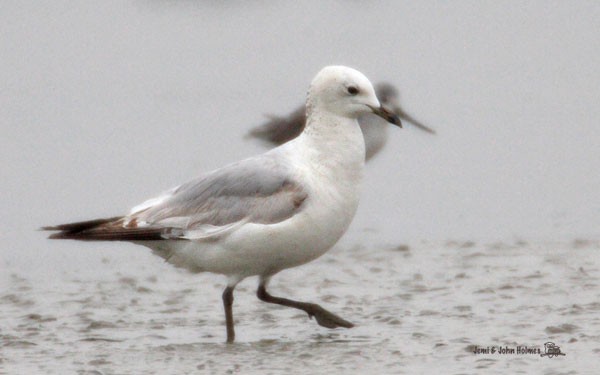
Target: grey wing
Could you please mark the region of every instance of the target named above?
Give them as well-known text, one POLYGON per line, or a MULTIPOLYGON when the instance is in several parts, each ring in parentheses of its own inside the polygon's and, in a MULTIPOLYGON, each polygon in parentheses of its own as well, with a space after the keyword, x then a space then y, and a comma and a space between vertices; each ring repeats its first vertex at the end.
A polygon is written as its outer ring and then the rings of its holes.
POLYGON ((431 134, 436 134, 435 130, 427 126, 412 116, 401 107, 399 100, 399 92, 390 82, 379 82, 375 87, 376 94, 382 105, 396 113, 403 122, 409 123, 422 130, 431 134))
POLYGON ((399 104, 394 110, 394 111, 399 117, 402 121, 407 122, 424 131, 431 134, 436 134, 435 130, 425 125, 421 122, 406 112, 399 104))
POLYGON ((273 158, 269 158, 266 154, 259 157, 244 160, 206 174, 174 189, 162 196, 134 208, 127 218, 124 226, 149 227, 162 227, 168 229, 171 236, 178 236, 191 239, 205 238, 228 232, 245 223, 274 224, 288 219, 299 211, 308 195, 305 189, 295 180, 287 167, 273 158))
POLYGON ((277 145, 285 143, 301 134, 304 128, 306 120, 305 106, 301 106, 287 116, 283 117, 277 116, 269 116, 270 120, 263 124, 254 128, 248 133, 247 137, 257 138, 272 144, 277 145))

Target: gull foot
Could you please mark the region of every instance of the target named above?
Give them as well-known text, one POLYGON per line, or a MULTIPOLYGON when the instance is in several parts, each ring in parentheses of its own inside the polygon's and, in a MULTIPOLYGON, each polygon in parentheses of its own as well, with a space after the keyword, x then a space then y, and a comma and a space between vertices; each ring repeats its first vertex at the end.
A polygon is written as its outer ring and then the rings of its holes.
POLYGON ((323 308, 319 305, 315 304, 311 304, 310 311, 306 311, 311 319, 314 316, 318 324, 324 327, 333 329, 339 327, 350 328, 354 327, 354 324, 330 312, 323 308))

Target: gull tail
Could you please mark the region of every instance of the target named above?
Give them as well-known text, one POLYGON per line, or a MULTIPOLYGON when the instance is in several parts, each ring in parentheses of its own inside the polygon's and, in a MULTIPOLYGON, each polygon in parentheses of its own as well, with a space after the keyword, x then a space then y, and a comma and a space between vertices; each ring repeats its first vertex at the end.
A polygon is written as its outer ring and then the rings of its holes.
POLYGON ((115 217, 111 218, 99 219, 44 227, 40 228, 41 230, 54 231, 59 231, 48 236, 51 239, 67 239, 87 241, 152 241, 165 239, 163 228, 156 228, 148 227, 140 228, 134 225, 130 226, 123 226, 124 222, 123 217, 115 217))

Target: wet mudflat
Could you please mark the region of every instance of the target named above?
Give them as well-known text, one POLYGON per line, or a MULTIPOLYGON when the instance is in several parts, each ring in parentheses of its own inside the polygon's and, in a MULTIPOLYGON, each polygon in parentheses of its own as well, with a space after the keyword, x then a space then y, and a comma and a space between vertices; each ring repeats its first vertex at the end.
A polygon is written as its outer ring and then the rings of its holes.
POLYGON ((272 294, 319 303, 356 324, 356 328, 328 330, 309 320, 304 313, 261 303, 255 296, 256 279, 247 279, 236 290, 234 312, 237 324, 237 342, 231 346, 224 343, 225 331, 220 297, 225 280, 217 275, 195 275, 171 267, 141 248, 128 245, 67 244, 58 253, 46 254, 43 263, 32 262, 31 268, 11 267, 0 296, 0 373, 189 373, 201 371, 220 373, 277 373, 305 371, 312 373, 413 373, 438 369, 448 373, 479 373, 482 369, 520 373, 587 373, 600 352, 600 262, 596 254, 599 242, 582 240, 566 243, 481 243, 453 241, 374 248, 366 244, 349 247, 339 246, 314 263, 286 271, 272 279, 272 294), (518 347, 544 351, 545 342, 554 342, 566 356, 551 358, 529 353, 510 353, 518 347), (488 348, 497 348, 498 352, 486 353, 488 348))

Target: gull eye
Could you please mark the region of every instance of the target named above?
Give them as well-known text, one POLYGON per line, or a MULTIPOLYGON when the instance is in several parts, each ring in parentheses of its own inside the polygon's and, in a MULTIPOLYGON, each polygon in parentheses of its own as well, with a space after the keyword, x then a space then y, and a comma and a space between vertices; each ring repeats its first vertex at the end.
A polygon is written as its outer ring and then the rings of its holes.
POLYGON ((357 95, 359 92, 358 88, 354 86, 351 86, 347 88, 347 92, 351 95, 357 95))

